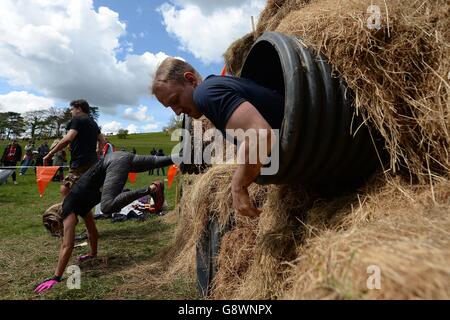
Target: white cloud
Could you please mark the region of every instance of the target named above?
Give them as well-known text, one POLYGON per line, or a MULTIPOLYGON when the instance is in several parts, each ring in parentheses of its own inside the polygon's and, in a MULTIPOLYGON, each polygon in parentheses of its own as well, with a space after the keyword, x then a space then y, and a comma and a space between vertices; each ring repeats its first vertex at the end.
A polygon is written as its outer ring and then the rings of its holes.
MULTIPOLYGON (((219 1, 203 0, 171 0, 171 2, 179 6, 184 7, 192 5, 199 7, 203 12, 208 13, 218 10, 221 10, 232 7, 241 7, 244 1, 240 0, 223 0, 219 1)), ((254 0, 252 1, 246 1, 249 2, 255 2, 254 0)), ((263 2, 262 0, 258 2, 263 2)))
POLYGON ((251 31, 251 16, 257 16, 265 5, 265 0, 256 0, 244 2, 232 0, 226 1, 186 0, 174 0, 171 2, 176 4, 165 3, 158 9, 162 16, 166 31, 176 37, 180 43, 181 49, 189 52, 205 63, 222 62, 222 55, 229 45, 235 40, 251 31))
POLYGON ((138 132, 138 128, 135 124, 131 124, 127 126, 128 133, 131 134, 138 133, 139 131, 138 132))
POLYGON ((54 106, 54 100, 34 95, 25 91, 14 91, 4 95, 0 95, 0 112, 5 112, 9 111, 21 113, 28 112, 26 111, 44 110, 54 106))
POLYGON ((118 105, 135 105, 141 96, 147 96, 149 83, 159 61, 167 56, 161 52, 155 54, 147 52, 141 55, 131 54, 133 47, 129 43, 120 41, 126 32, 126 24, 120 21, 118 13, 102 6, 96 11, 91 0, 0 0, 0 77, 6 78, 10 84, 31 88, 51 98, 66 101, 83 98, 93 105, 112 110, 118 105), (123 60, 118 60, 116 54, 123 51, 127 54, 123 60))
POLYGON ((160 128, 160 124, 154 123, 150 123, 152 124, 148 124, 142 127, 144 131, 142 132, 149 132, 158 131, 160 128))
POLYGON ((131 107, 130 108, 126 108, 123 115, 123 118, 134 121, 143 121, 152 122, 155 120, 153 116, 147 114, 148 107, 146 106, 141 105, 141 106, 137 108, 137 110, 131 107))
POLYGON ((105 123, 101 123, 101 129, 103 133, 107 134, 111 133, 116 134, 118 133, 119 129, 127 129, 129 134, 138 133, 153 132, 157 131, 161 129, 161 127, 160 123, 155 123, 155 122, 143 125, 131 124, 127 125, 121 122, 116 121, 112 121, 112 122, 105 123))
POLYGON ((111 133, 116 134, 119 130, 124 128, 121 123, 116 121, 113 121, 105 124, 101 124, 101 129, 103 133, 111 133))

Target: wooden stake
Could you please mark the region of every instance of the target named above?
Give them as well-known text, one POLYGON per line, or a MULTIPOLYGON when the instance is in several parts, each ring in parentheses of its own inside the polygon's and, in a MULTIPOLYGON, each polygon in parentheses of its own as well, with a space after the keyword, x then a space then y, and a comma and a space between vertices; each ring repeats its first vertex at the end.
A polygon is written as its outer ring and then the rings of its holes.
POLYGON ((256 30, 254 21, 254 17, 252 16, 251 15, 252 30, 253 30, 254 38, 256 38, 256 30))

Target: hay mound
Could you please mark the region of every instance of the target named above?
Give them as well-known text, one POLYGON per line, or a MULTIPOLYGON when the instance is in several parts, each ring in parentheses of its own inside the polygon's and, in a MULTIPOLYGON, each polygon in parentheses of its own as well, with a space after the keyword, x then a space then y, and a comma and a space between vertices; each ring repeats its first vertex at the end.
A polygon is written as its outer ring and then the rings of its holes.
MULTIPOLYGON (((289 278, 284 285, 286 290, 281 297, 288 299, 343 299, 347 298, 360 299, 448 299, 450 295, 450 252, 448 248, 450 244, 450 181, 444 181, 435 187, 433 198, 429 189, 398 184, 387 184, 375 192, 371 192, 360 199, 360 203, 352 207, 351 212, 342 210, 334 217, 330 227, 311 224, 307 222, 306 226, 309 236, 303 246, 298 248, 297 257, 289 271, 289 278), (380 288, 373 288, 370 276, 374 267, 380 271, 380 288)), ((309 211, 311 217, 323 210, 320 206, 309 211)))
MULTIPOLYGON (((395 299, 450 299, 450 215, 450 181, 444 180, 435 184, 431 192, 429 186, 409 185, 399 179, 387 182, 381 174, 357 193, 346 195, 330 201, 316 198, 297 186, 256 186, 252 191, 252 199, 261 201, 263 212, 259 219, 236 217, 234 228, 223 237, 218 260, 219 269, 213 287, 212 299, 395 299), (368 283, 373 266, 380 269, 381 289, 369 289, 368 283)), ((185 206, 173 248, 178 252, 165 262, 171 266, 168 274, 195 277, 195 244, 210 214, 217 214, 224 222, 226 214, 230 214, 229 181, 232 169, 227 166, 216 166, 193 183, 188 197, 193 204, 206 198, 217 205, 206 209, 207 205, 201 210, 194 206, 185 206), (199 192, 203 190, 216 190, 213 194, 199 192), (226 210, 219 212, 218 207, 226 210)))

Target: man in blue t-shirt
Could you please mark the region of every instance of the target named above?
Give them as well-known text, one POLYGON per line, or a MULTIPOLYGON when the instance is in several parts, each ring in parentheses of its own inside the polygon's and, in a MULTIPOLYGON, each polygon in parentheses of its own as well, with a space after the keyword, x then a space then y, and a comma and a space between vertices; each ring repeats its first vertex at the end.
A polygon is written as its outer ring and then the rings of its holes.
MULTIPOLYGON (((284 100, 281 94, 268 88, 263 87, 248 79, 226 76, 210 76, 203 80, 199 73, 189 64, 181 60, 173 58, 166 58, 160 65, 155 75, 152 87, 152 93, 165 107, 169 107, 179 116, 182 112, 197 120, 204 114, 225 137, 227 129, 240 129, 244 130, 255 129, 259 138, 260 129, 264 129, 269 133, 267 139, 269 155, 276 136, 271 129, 280 129, 284 114, 284 100)), ((240 214, 250 216, 257 216, 262 212, 251 204, 248 192, 248 187, 260 173, 262 165, 261 161, 257 158, 257 164, 247 163, 239 165, 232 177, 231 188, 233 199, 233 208, 240 214)), ((244 141, 240 145, 239 152, 248 160, 250 152, 257 152, 259 144, 250 144, 244 141)))

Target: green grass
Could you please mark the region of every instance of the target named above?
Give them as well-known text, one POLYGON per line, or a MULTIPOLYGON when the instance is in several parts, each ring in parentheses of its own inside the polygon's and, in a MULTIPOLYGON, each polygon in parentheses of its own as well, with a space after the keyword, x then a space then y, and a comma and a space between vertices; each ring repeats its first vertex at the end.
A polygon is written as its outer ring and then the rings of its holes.
MULTIPOLYGON (((109 220, 97 220, 97 227, 100 233, 98 257, 94 260, 81 264, 81 290, 68 290, 64 282, 42 295, 34 294, 33 289, 37 283, 53 274, 56 264, 60 240, 49 235, 42 224, 42 212, 50 206, 60 201, 59 182, 50 182, 43 197, 39 197, 34 171, 29 169, 24 176, 17 176, 18 185, 13 185, 10 178, 8 184, 0 186, 0 299, 174 299, 198 299, 194 281, 181 278, 158 288, 140 286, 135 290, 128 283, 137 283, 136 279, 142 278, 137 267, 155 261, 155 256, 168 246, 175 226, 166 222, 164 218, 153 216, 142 222, 132 221, 113 223, 109 220), (127 290, 120 290, 125 286, 127 290)), ((130 135, 128 139, 118 140, 127 148, 135 147, 139 153, 148 153, 153 145, 157 148, 162 148, 169 152, 172 144, 165 134, 153 134, 130 135)), ((133 189, 146 185, 162 176, 150 176, 146 173, 139 173, 135 185, 127 183, 126 187, 133 189)), ((175 187, 168 190, 166 182, 166 198, 170 209, 175 206, 175 187)), ((88 247, 75 248, 69 264, 78 264, 75 257, 88 251, 88 247)), ((81 221, 77 228, 77 234, 85 228, 81 221)), ((116 137, 110 137, 111 142, 116 144, 116 137)))
MULTIPOLYGON (((133 147, 135 147, 138 154, 150 154, 150 152, 153 147, 158 150, 158 149, 162 149, 166 155, 170 155, 172 148, 179 142, 175 141, 170 141, 171 137, 167 133, 158 132, 154 133, 132 134, 128 135, 126 139, 120 139, 115 135, 105 137, 119 150, 124 147, 126 151, 131 152, 133 147)), ((0 140, 0 150, 2 153, 6 145, 10 143, 10 140, 0 140)), ((22 148, 23 153, 26 143, 27 145, 27 140, 21 141, 20 139, 19 143, 22 148)), ((37 149, 41 144, 43 140, 35 140, 35 148, 37 149)), ((52 139, 47 140, 50 147, 54 139, 52 139)))

